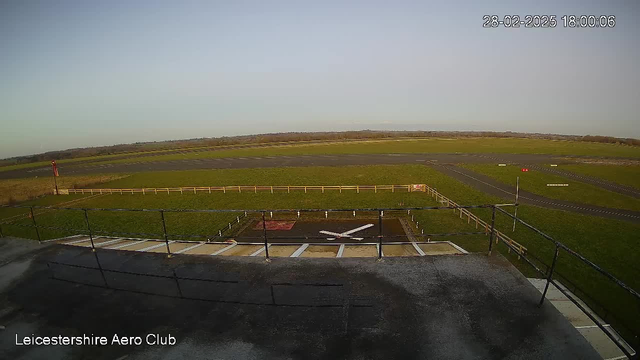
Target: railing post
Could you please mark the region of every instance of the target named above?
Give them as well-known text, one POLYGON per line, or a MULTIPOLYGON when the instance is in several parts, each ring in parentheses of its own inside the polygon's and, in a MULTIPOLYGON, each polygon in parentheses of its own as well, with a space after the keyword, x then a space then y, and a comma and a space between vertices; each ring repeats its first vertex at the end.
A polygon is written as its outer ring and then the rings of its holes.
POLYGON ((382 256, 382 235, 383 237, 382 228, 382 214, 381 210, 377 211, 379 212, 379 226, 378 245, 378 259, 381 260, 382 256))
POLYGON ((84 215, 86 223, 89 233, 92 251, 94 252, 96 251, 95 246, 93 241, 92 232, 90 225, 90 223, 88 217, 87 209, 84 209, 84 215))
POLYGON ((492 207, 492 211, 491 230, 489 240, 489 255, 491 255, 492 251, 492 247, 493 239, 495 232, 495 225, 496 209, 495 205, 493 206, 492 207))
POLYGON ((269 260, 268 243, 267 233, 266 226, 265 213, 266 212, 262 211, 262 215, 263 231, 264 244, 265 248, 265 252, 266 260, 269 260))
POLYGON ((540 306, 542 305, 546 296, 550 282, 551 282, 553 274, 557 260, 559 252, 559 247, 557 243, 556 242, 555 248, 555 252, 554 256, 549 273, 547 277, 547 282, 544 289, 539 305, 540 306))
POLYGON ((39 243, 41 243, 41 239, 40 235, 36 222, 33 210, 33 206, 31 206, 30 209, 30 213, 33 225, 35 229, 39 243))
POLYGON ((171 257, 170 247, 169 247, 167 231, 166 232, 166 227, 164 215, 164 211, 162 210, 160 210, 161 217, 162 221, 163 231, 166 247, 168 255, 168 257, 171 257))

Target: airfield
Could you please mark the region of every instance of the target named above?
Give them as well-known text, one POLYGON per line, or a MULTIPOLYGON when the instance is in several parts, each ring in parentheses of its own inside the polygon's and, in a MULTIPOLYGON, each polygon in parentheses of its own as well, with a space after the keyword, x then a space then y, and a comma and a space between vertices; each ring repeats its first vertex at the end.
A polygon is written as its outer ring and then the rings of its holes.
MULTIPOLYGON (((382 358, 396 350, 410 358, 451 354, 464 359, 480 353, 487 358, 565 358, 570 354, 588 358, 616 358, 624 355, 615 339, 627 350, 637 341, 638 323, 638 254, 634 249, 640 230, 640 185, 634 180, 639 156, 626 147, 577 145, 575 152, 565 144, 549 144, 547 154, 511 153, 491 138, 498 152, 476 151, 425 152, 418 141, 398 142, 398 152, 365 153, 393 149, 396 143, 376 142, 352 145, 353 154, 329 144, 305 144, 314 151, 298 151, 295 146, 243 147, 231 150, 191 150, 133 154, 60 163, 62 176, 88 178, 87 185, 62 187, 69 195, 48 196, 0 209, 2 235, 39 240, 26 252, 17 251, 5 263, 26 264, 25 272, 3 291, 4 301, 42 315, 42 328, 54 326, 56 321, 42 314, 44 302, 30 297, 40 288, 58 292, 56 306, 73 303, 80 312, 130 306, 145 314, 155 313, 173 319, 167 326, 184 335, 181 351, 201 351, 208 346, 228 355, 268 358, 283 352, 294 358, 353 357, 382 358), (193 327, 184 325, 178 317, 193 318, 197 312, 212 322, 247 321, 256 331, 253 337, 238 336, 251 330, 238 324, 215 330, 198 321, 193 327), (291 336, 291 346, 280 342, 258 344, 259 335, 267 339, 291 336), (554 278, 541 308, 537 306, 549 272, 554 278), (118 174, 107 183, 90 183, 91 176, 118 174), (520 222, 514 222, 516 176, 519 180, 517 215, 520 222), (414 318, 403 330, 397 320, 414 318), (191 307, 169 315, 168 308, 191 307), (203 344, 212 337, 221 337, 219 342, 203 344), (114 299, 98 300, 107 293, 114 299), (220 155, 233 150, 234 157, 220 155), (622 289, 611 277, 628 287, 622 289), (248 340, 254 347, 240 345, 248 340)), ((0 170, 0 181, 29 178, 34 182, 49 181, 47 165, 0 170)), ((142 316, 137 332, 156 329, 161 324, 142 316)), ((68 331, 93 330, 91 323, 73 320, 68 331)), ((24 325, 35 320, 18 311, 7 318, 24 325)), ((109 325, 116 329, 131 320, 117 314, 109 325)), ((100 357, 123 356, 114 349, 105 349, 100 357)), ((149 356, 150 348, 130 356, 149 356)), ((441 141, 449 151, 456 141, 441 141)))

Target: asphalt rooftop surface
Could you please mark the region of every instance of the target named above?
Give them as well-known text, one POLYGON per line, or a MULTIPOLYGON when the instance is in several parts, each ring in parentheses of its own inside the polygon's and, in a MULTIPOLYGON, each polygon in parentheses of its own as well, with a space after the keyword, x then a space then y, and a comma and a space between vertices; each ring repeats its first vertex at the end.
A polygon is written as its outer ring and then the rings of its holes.
MULTIPOLYGON (((181 255, 167 260, 166 255, 105 250, 94 253, 87 249, 60 245, 39 247, 34 243, 0 267, 0 299, 1 303, 0 358, 13 359, 173 359, 347 359, 419 359, 436 358, 459 359, 598 359, 598 355, 582 336, 548 301, 538 308, 539 292, 502 256, 473 255, 375 259, 317 259, 283 258, 266 262, 260 258, 181 255), (20 337, 34 336, 83 335, 106 336, 110 343, 114 335, 143 337, 141 346, 15 346, 16 336, 20 337), (177 340, 174 346, 146 345, 146 334, 170 335, 177 340)), ((1 239, 3 249, 14 247, 25 240, 1 239)))
MULTIPOLYGON (((303 242, 314 243, 325 243, 329 244, 336 243, 377 243, 380 232, 378 219, 360 220, 344 219, 336 220, 317 219, 319 220, 296 220, 291 230, 267 230, 270 243, 291 243, 299 245, 303 242), (351 234, 350 237, 361 238, 363 240, 358 240, 347 237, 342 237, 338 239, 334 236, 323 234, 319 232, 323 230, 336 233, 340 233, 359 228, 368 225, 374 225, 351 234), (326 240, 330 238, 335 240, 326 240)), ((382 219, 382 233, 385 237, 383 242, 405 242, 409 241, 399 219, 391 218, 382 219)), ((240 242, 263 242, 262 220, 251 221, 250 226, 248 226, 234 238, 240 242)))

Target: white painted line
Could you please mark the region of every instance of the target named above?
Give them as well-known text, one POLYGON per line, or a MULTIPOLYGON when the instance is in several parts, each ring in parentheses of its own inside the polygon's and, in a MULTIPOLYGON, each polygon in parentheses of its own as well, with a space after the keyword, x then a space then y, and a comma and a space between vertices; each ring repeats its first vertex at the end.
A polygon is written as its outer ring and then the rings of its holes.
POLYGON ((448 243, 455 248, 461 252, 465 254, 468 254, 468 252, 462 248, 455 244, 450 241, 446 241, 446 243, 448 243))
MULTIPOLYGON (((265 251, 265 249, 263 246, 262 248, 248 256, 256 256, 260 254, 265 251)), ((269 244, 268 243, 267 248, 271 247, 271 244, 269 244)))
POLYGON ((309 244, 304 244, 300 246, 290 257, 299 257, 309 246, 309 244))
POLYGON ((119 245, 109 248, 110 249, 119 249, 131 246, 142 243, 147 241, 148 240, 143 240, 141 241, 134 242, 132 243, 119 245))
POLYGON ((85 237, 89 235, 74 235, 70 236, 64 237, 52 239, 42 241, 43 243, 56 241, 67 240, 79 237, 85 237))
POLYGON ((424 256, 426 255, 422 249, 420 248, 416 242, 412 242, 412 244, 417 252, 421 255, 419 256, 424 256))
POLYGON ((90 238, 87 236, 85 239, 77 240, 63 243, 66 245, 71 245, 82 242, 89 241, 90 241, 90 238))
POLYGON ((211 254, 212 256, 217 255, 238 245, 237 243, 233 243, 235 244, 231 244, 231 245, 221 249, 211 254))
POLYGON ((341 244, 336 257, 339 258, 341 258, 343 254, 345 246, 345 244, 341 244))
MULTIPOLYGON (((575 326, 576 329, 596 328, 598 328, 598 326, 596 325, 586 325, 584 326, 575 326)), ((605 327, 609 327, 612 325, 608 324, 604 324, 601 326, 605 327)), ((571 301, 567 299, 566 301, 571 301)))
MULTIPOLYGON (((166 246, 166 242, 162 242, 159 244, 153 245, 136 251, 143 252, 148 251, 164 246, 166 246)), ((176 241, 170 241, 167 243, 171 244, 175 242, 176 241)))
POLYGON ((191 250, 201 246, 207 243, 203 242, 202 242, 200 243, 195 245, 178 251, 173 254, 180 254, 191 250))

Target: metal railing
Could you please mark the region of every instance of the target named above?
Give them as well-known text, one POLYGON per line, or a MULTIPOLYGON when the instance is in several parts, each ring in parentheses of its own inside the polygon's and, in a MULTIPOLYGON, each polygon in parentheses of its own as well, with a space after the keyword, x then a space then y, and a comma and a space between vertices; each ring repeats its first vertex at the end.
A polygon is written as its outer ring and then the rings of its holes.
MULTIPOLYGON (((483 220, 471 212, 465 207, 458 204, 440 193, 435 189, 425 185, 425 192, 439 202, 443 204, 446 203, 448 207, 452 207, 454 211, 459 211, 460 215, 460 219, 463 219, 463 215, 467 217, 467 223, 470 224, 473 220, 475 223, 475 228, 477 229, 481 227, 485 230, 485 234, 489 234, 489 229, 494 227, 492 222, 491 224, 483 220)), ((527 248, 522 245, 503 233, 495 229, 496 244, 501 241, 508 245, 509 253, 512 249, 517 253, 518 259, 527 252, 527 248)), ((496 208, 502 205, 513 205, 517 206, 517 204, 496 204, 496 208)), ((492 215, 492 219, 494 219, 496 215, 492 215)))
MULTIPOLYGON (((259 243, 264 246, 265 259, 269 260, 269 245, 280 244, 279 240, 299 239, 301 237, 267 236, 266 213, 323 213, 327 217, 329 213, 352 212, 365 212, 377 214, 378 226, 378 234, 373 237, 378 250, 377 258, 383 258, 383 245, 402 244, 429 243, 429 241, 409 241, 391 242, 382 240, 407 236, 397 235, 385 235, 383 231, 383 214, 395 211, 408 212, 426 210, 452 210, 460 213, 460 217, 467 216, 468 224, 473 220, 483 231, 471 232, 424 234, 412 234, 417 238, 439 236, 485 234, 489 234, 488 251, 492 252, 493 242, 502 243, 515 253, 547 280, 539 304, 543 303, 550 284, 554 284, 564 295, 584 312, 620 349, 629 359, 637 355, 633 349, 629 350, 622 341, 592 314, 563 286, 553 278, 560 250, 566 252, 602 275, 614 284, 633 296, 636 301, 640 300, 640 294, 613 275, 575 251, 531 225, 505 211, 501 208, 518 204, 460 205, 441 195, 436 190, 427 187, 426 191, 442 203, 446 202, 447 206, 387 208, 316 209, 289 209, 267 210, 243 209, 121 209, 89 208, 63 208, 47 206, 1 206, 15 208, 25 208, 29 210, 30 224, 13 225, 33 228, 39 241, 43 241, 39 229, 48 229, 72 231, 78 233, 87 231, 92 250, 97 251, 93 240, 95 233, 92 229, 88 214, 92 211, 125 212, 157 212, 162 225, 162 238, 165 243, 168 257, 172 255, 169 243, 170 235, 167 231, 164 213, 241 213, 246 215, 258 215, 262 223, 262 236, 259 243), (496 212, 507 215, 554 244, 555 250, 551 265, 547 265, 543 261, 528 253, 527 249, 495 228, 496 212), (86 225, 86 229, 71 229, 38 225, 33 209, 48 209, 83 212, 86 225), (481 208, 492 209, 492 218, 490 223, 481 219, 468 210, 481 208), (546 269, 542 269, 533 262, 545 265, 546 269)), ((233 237, 220 232, 207 239, 225 240, 233 237)), ((312 237, 307 236, 304 240, 327 239, 321 236, 312 237)), ((181 235, 187 237, 201 237, 202 235, 181 235)), ((130 233, 105 232, 115 234, 132 234, 130 233)), ((136 235, 157 235, 153 234, 136 233, 136 235)), ((0 226, 0 236, 4 235, 0 226)))
MULTIPOLYGON (((565 296, 590 318, 614 343, 629 359, 636 359, 638 354, 627 342, 622 341, 618 338, 618 334, 611 331, 610 327, 605 326, 583 303, 562 284, 553 278, 557 265, 560 252, 565 252, 605 277, 608 280, 632 296, 636 300, 636 304, 640 309, 640 294, 635 290, 613 275, 585 257, 567 246, 519 218, 496 206, 494 209, 516 221, 554 244, 554 253, 551 264, 545 272, 534 265, 523 253, 522 258, 547 280, 539 304, 542 305, 545 299, 550 284, 552 284, 565 296)), ((618 326, 623 326, 629 334, 633 334, 633 330, 626 326, 625 323, 618 319, 618 326)), ((638 339, 638 334, 634 334, 632 339, 628 339, 637 347, 638 339)), ((542 262, 538 258, 537 261, 542 262)))
MULTIPOLYGON (((165 213, 241 213, 245 217, 252 214, 257 215, 262 219, 263 231, 262 239, 265 247, 265 253, 267 260, 269 256, 268 249, 269 244, 278 244, 277 240, 285 240, 300 239, 300 236, 286 236, 268 237, 266 227, 266 214, 283 214, 322 213, 327 217, 329 213, 349 213, 364 212, 377 214, 379 234, 375 236, 378 247, 378 258, 382 258, 383 246, 383 239, 406 238, 406 235, 383 235, 382 220, 385 212, 407 212, 423 210, 438 210, 460 208, 491 208, 496 206, 488 204, 484 205, 433 207, 374 208, 326 209, 289 209, 267 210, 237 209, 128 209, 106 208, 73 208, 46 206, 24 206, 16 205, 10 206, 6 205, 1 207, 16 208, 24 208, 29 210, 28 216, 31 220, 31 225, 19 224, 9 224, 13 226, 32 228, 35 230, 38 241, 43 242, 40 229, 65 231, 77 233, 88 233, 91 248, 95 251, 96 247, 93 241, 94 236, 98 234, 149 236, 156 236, 161 234, 122 232, 124 231, 96 231, 92 228, 88 213, 94 211, 119 212, 145 212, 158 213, 162 228, 161 235, 166 244, 167 253, 170 257, 169 237, 206 237, 208 241, 213 240, 223 241, 233 237, 239 239, 240 237, 232 235, 225 235, 223 230, 219 230, 217 234, 169 234, 166 226, 165 213), (46 209, 68 211, 79 211, 83 213, 86 229, 76 229, 54 226, 48 226, 38 225, 35 214, 33 209, 46 209)), ((439 236, 470 235, 485 234, 485 232, 457 232, 455 233, 442 233, 414 234, 415 237, 421 238, 439 236)), ((326 236, 305 236, 306 239, 326 239, 326 236)), ((407 241, 403 242, 395 242, 392 244, 403 244, 422 243, 414 241, 407 241)), ((231 221, 225 231, 233 228, 231 221)), ((246 240, 257 239, 254 237, 242 237, 246 240)), ((236 223, 241 223, 238 215, 236 223)), ((2 235, 2 228, 0 224, 0 235, 2 235)), ((430 241, 421 241, 428 244, 430 241)), ((333 244, 340 244, 338 241, 333 244)))

